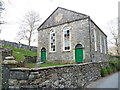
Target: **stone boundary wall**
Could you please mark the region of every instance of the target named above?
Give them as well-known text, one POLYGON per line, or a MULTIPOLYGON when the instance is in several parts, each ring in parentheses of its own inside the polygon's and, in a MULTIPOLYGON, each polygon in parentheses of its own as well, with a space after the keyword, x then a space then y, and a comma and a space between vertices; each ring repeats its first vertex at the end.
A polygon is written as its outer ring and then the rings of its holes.
POLYGON ((5 57, 10 56, 14 55, 13 54, 13 50, 9 48, 2 48, 2 60, 5 60, 5 57))
MULTIPOLYGON (((5 46, 10 46, 16 48, 25 49, 29 49, 29 46, 21 43, 12 42, 3 40, 0 40, 0 42, 3 46, 7 45, 5 46)), ((30 46, 30 50, 36 52, 37 52, 37 47, 33 46, 30 46)))
MULTIPOLYGON (((8 87, 8 83, 7 83, 9 78, 9 74, 8 76, 10 68, 16 65, 10 65, 6 64, 8 65, 3 65, 3 62, 6 61, 5 57, 12 56, 12 49, 6 48, 0 48, 0 90, 5 87, 6 87, 6 84, 8 87), (10 67, 9 68, 9 66, 10 66, 10 67)), ((8 59, 7 63, 9 63, 10 64, 8 59)), ((10 60, 11 61, 13 60, 10 60)), ((12 63, 13 63, 14 62, 12 62, 12 63)))
POLYGON ((37 56, 32 56, 24 55, 25 59, 25 62, 28 63, 36 63, 37 61, 37 56))
POLYGON ((101 76, 100 72, 101 68, 105 67, 109 65, 107 62, 99 62, 97 63, 91 63, 77 64, 65 65, 61 66, 57 66, 42 68, 11 68, 10 71, 8 83, 8 87, 7 88, 14 90, 39 90, 44 89, 44 90, 48 88, 50 89, 53 88, 82 88, 89 84, 91 82, 100 78, 101 76))

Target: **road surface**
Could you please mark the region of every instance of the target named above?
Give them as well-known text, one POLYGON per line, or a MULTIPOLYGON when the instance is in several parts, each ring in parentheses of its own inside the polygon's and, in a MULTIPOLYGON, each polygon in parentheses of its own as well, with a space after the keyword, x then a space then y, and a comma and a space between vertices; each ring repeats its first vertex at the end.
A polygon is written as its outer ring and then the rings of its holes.
POLYGON ((89 88, 119 88, 120 90, 120 72, 116 72, 118 73, 115 73, 111 75, 100 79, 96 81, 91 83, 91 84, 86 87, 89 88))

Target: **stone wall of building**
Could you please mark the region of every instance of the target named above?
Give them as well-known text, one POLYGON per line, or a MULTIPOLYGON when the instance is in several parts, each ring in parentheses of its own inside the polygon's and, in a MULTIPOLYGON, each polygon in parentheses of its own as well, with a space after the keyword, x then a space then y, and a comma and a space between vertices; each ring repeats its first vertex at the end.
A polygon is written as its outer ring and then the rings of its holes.
POLYGON ((107 61, 108 59, 108 50, 107 41, 107 37, 103 32, 93 21, 88 18, 86 19, 84 19, 67 23, 66 24, 62 24, 57 26, 38 31, 38 39, 39 37, 38 44, 38 61, 42 60, 41 59, 41 50, 43 47, 46 48, 47 58, 46 56, 47 61, 45 62, 49 62, 58 61, 60 63, 62 62, 60 61, 66 62, 75 63, 75 46, 78 44, 82 44, 84 48, 83 51, 83 62, 92 62, 107 61), (71 32, 71 50, 69 51, 63 51, 63 29, 66 25, 67 26, 71 27, 70 34, 71 32), (50 52, 50 31, 51 29, 55 30, 56 36, 56 51, 54 52, 50 52), (94 29, 96 32, 96 39, 97 51, 95 51, 95 46, 94 29), (101 48, 99 47, 102 47, 102 53, 101 50, 100 50, 101 48), (100 36, 101 38, 101 44, 100 41, 100 36), (106 48, 106 54, 105 51, 105 46, 106 48))
POLYGON ((91 47, 91 54, 90 52, 92 60, 94 62, 103 61, 107 61, 109 57, 108 54, 108 49, 107 40, 107 36, 102 32, 104 31, 100 31, 102 30, 92 21, 90 22, 91 24, 90 23, 91 30, 90 28, 90 33, 91 41, 90 39, 91 47), (97 50, 95 50, 95 42, 94 29, 96 32, 96 40, 97 50), (106 53, 105 50, 105 46, 106 48, 106 53), (101 41, 100 43, 100 39, 101 37, 101 41), (105 43, 104 41, 105 39, 105 43))
POLYGON ((20 90, 36 90, 48 88, 50 89, 53 88, 82 88, 89 84, 91 82, 100 78, 101 76, 100 71, 102 67, 104 67, 108 66, 108 63, 102 62, 98 62, 100 63, 93 63, 75 64, 61 66, 57 66, 42 68, 11 68, 10 71, 10 76, 8 82, 8 86, 10 86, 6 88, 9 88, 11 90, 11 89, 20 90))
POLYGON ((41 50, 43 47, 46 48, 47 56, 47 62, 49 62, 51 60, 55 60, 59 62, 60 64, 61 60, 65 60, 66 62, 66 60, 70 61, 74 63, 76 62, 75 59, 75 46, 78 44, 82 44, 84 48, 83 51, 84 53, 83 57, 84 55, 83 60, 84 58, 83 62, 91 62, 90 53, 90 46, 89 37, 90 39, 89 34, 89 28, 88 19, 82 19, 84 20, 80 20, 64 24, 53 27, 38 31, 38 39, 39 37, 38 42, 38 60, 41 60, 41 50), (70 30, 71 42, 70 40, 71 46, 71 50, 69 51, 63 51, 63 29, 66 25, 67 26, 71 28, 70 30), (51 29, 55 30, 56 36, 56 51, 54 52, 50 52, 50 31, 51 29))

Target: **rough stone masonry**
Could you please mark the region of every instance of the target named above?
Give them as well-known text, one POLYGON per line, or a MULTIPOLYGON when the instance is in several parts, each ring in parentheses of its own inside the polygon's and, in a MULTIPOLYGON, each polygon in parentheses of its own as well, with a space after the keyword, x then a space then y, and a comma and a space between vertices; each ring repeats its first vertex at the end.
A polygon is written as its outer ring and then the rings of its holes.
POLYGON ((53 88, 82 88, 89 84, 90 82, 95 80, 101 77, 100 71, 102 67, 104 67, 108 65, 108 63, 102 62, 92 63, 76 64, 60 66, 49 67, 43 68, 30 68, 32 69, 26 68, 11 68, 10 71, 10 76, 8 84, 9 87, 7 88, 11 89, 26 90, 36 90, 48 88, 50 89, 53 88))

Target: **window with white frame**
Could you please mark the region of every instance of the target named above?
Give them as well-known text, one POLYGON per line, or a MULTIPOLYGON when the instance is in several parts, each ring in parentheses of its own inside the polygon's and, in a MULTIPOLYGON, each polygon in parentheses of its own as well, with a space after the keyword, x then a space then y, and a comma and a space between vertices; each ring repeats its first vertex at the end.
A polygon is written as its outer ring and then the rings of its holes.
POLYGON ((50 33, 50 51, 53 52, 55 51, 55 30, 51 30, 50 33))
POLYGON ((91 41, 92 43, 93 34, 92 25, 90 20, 90 35, 91 41))
POLYGON ((70 27, 65 26, 63 29, 63 50, 68 51, 69 51, 71 47, 70 46, 70 27))
POLYGON ((106 54, 107 53, 106 46, 106 39, 104 37, 104 53, 106 54))
POLYGON ((100 33, 100 52, 102 53, 103 52, 102 49, 103 49, 102 44, 102 35, 100 33))
POLYGON ((95 51, 97 51, 97 41, 96 30, 94 28, 94 39, 95 51))

